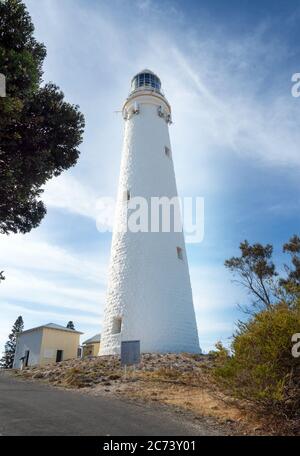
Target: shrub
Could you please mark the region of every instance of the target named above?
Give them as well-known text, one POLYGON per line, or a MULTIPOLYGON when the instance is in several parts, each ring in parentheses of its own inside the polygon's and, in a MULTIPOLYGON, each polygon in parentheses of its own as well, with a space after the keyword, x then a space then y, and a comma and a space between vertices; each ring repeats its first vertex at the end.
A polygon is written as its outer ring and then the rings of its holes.
POLYGON ((225 347, 224 346, 221 341, 218 341, 215 345, 215 350, 213 350, 208 353, 209 357, 213 359, 216 363, 216 364, 220 364, 223 365, 225 361, 227 361, 229 357, 229 350, 225 347))
POLYGON ((237 396, 258 402, 290 417, 300 416, 300 358, 294 358, 291 353, 292 345, 291 338, 293 334, 300 332, 300 300, 292 307, 284 302, 258 313, 245 323, 239 323, 238 330, 233 338, 232 347, 232 357, 226 357, 223 350, 219 350, 218 359, 223 362, 218 363, 215 372, 217 380, 227 386, 237 396))

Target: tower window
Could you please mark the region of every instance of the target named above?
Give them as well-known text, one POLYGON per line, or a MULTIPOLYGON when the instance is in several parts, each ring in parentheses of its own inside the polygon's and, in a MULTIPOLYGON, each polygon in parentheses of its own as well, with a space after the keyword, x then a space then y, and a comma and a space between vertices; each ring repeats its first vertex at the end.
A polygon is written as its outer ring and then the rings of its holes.
POLYGON ((164 148, 165 151, 165 155, 169 158, 171 158, 171 152, 170 147, 169 149, 166 145, 164 148))
POLYGON ((130 196, 130 192, 129 190, 125 190, 123 193, 123 201, 126 202, 130 200, 131 194, 130 196))
POLYGON ((155 89, 159 91, 161 86, 161 83, 158 77, 150 72, 150 73, 146 71, 145 73, 143 72, 138 74, 133 78, 131 86, 131 89, 134 90, 138 89, 140 87, 148 87, 152 90, 155 89))
POLYGON ((113 319, 112 330, 112 334, 117 334, 121 333, 122 322, 122 318, 120 317, 114 317, 113 319))
POLYGON ((177 255, 178 259, 183 260, 183 251, 181 247, 177 247, 176 250, 177 248, 177 255))

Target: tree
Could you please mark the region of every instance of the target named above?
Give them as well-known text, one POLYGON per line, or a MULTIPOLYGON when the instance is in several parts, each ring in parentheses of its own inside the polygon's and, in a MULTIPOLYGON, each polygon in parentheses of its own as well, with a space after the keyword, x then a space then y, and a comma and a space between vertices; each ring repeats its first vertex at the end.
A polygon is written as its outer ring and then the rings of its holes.
POLYGON ((233 257, 230 259, 225 261, 225 265, 233 274, 237 279, 234 281, 245 287, 254 298, 253 309, 245 308, 245 311, 249 313, 255 312, 266 308, 270 308, 276 296, 276 284, 274 279, 276 278, 277 274, 274 263, 271 260, 273 249, 272 245, 268 244, 264 246, 258 243, 252 245, 246 240, 240 244, 241 257, 233 257))
POLYGON ((14 359, 16 347, 17 335, 22 332, 24 328, 24 324, 22 316, 19 316, 15 322, 13 326, 12 330, 8 337, 10 337, 9 338, 5 345, 5 350, 2 358, 0 361, 0 366, 4 368, 12 368, 13 366, 14 359))
POLYGON ((73 321, 70 321, 68 322, 66 327, 70 329, 75 330, 74 324, 73 321))
POLYGON ((289 298, 293 300, 294 297, 300 297, 300 236, 295 235, 290 238, 289 242, 285 243, 283 247, 283 251, 289 254, 291 258, 291 262, 292 266, 285 265, 285 269, 287 274, 287 278, 280 278, 279 284, 283 287, 287 294, 289 298))
POLYGON ((34 27, 24 4, 19 0, 5 0, 0 3, 0 70, 6 77, 7 96, 0 99, 0 116, 1 120, 0 141, 0 163, 1 185, 0 214, 0 233, 6 234, 19 232, 24 233, 39 225, 46 212, 46 208, 40 199, 42 188, 46 181, 72 166, 76 164, 79 154, 78 146, 82 141, 84 119, 78 108, 64 101, 64 95, 55 84, 50 83, 42 86, 42 65, 47 53, 44 45, 36 41, 33 35, 34 27))

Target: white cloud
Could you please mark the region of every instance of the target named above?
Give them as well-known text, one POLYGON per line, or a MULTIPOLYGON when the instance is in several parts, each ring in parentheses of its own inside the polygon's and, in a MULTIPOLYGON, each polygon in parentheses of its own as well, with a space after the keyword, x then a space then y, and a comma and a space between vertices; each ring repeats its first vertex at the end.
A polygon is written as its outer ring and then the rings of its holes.
POLYGON ((97 198, 95 192, 86 185, 82 185, 81 181, 70 174, 64 174, 49 181, 45 187, 45 190, 43 196, 43 200, 47 206, 59 208, 84 216, 92 218, 96 218, 96 202, 97 198))
MULTIPOLYGON (((38 317, 41 322, 40 325, 50 323, 52 319, 56 322, 67 321, 61 313, 50 311, 42 311, 34 309, 29 309, 23 306, 9 304, 7 303, 10 309, 14 311, 16 315, 23 314, 25 313, 27 317, 30 316, 38 317)), ((78 330, 80 330, 80 326, 78 326, 78 323, 87 324, 93 326, 97 326, 99 331, 99 325, 95 317, 83 315, 76 316, 76 325, 78 330)), ((24 325, 24 329, 29 329, 28 325, 24 325)), ((98 317, 100 320, 100 313, 98 317)))
POLYGON ((40 278, 40 274, 33 274, 23 269, 22 270, 7 268, 5 272, 7 279, 1 285, 1 295, 2 299, 9 299, 13 301, 20 301, 31 305, 36 304, 48 307, 56 307, 59 309, 70 309, 82 311, 88 313, 98 313, 104 300, 104 293, 94 286, 94 290, 89 288, 78 288, 73 281, 71 286, 67 287, 62 284, 56 284, 54 280, 47 280, 40 278))
POLYGON ((14 235, 0 238, 1 266, 5 271, 6 280, 1 283, 1 297, 0 310, 1 314, 0 335, 0 344, 5 342, 9 331, 18 314, 22 314, 27 328, 31 325, 38 325, 47 323, 52 319, 56 322, 63 324, 64 321, 75 320, 78 330, 89 331, 90 335, 93 326, 100 330, 105 299, 106 284, 107 258, 102 256, 100 252, 96 259, 88 259, 55 245, 50 244, 40 239, 36 232, 24 236, 20 235, 14 235))
POLYGON ((99 251, 99 263, 95 261, 89 261, 81 256, 69 252, 64 248, 57 246, 43 240, 38 239, 38 235, 33 232, 26 235, 18 235, 4 236, 0 237, 0 245, 2 260, 2 268, 12 267, 16 267, 22 270, 29 270, 43 272, 54 272, 58 274, 67 274, 79 278, 81 277, 84 270, 84 278, 102 284, 105 280, 107 258, 102 258, 99 251))
MULTIPOLYGON (((24 329, 28 329, 52 322, 63 325, 64 326, 70 320, 69 315, 71 314, 54 312, 48 309, 43 311, 34 309, 30 309, 25 306, 12 304, 9 302, 2 301, 1 307, 5 308, 5 313, 1 308, 0 331, 0 358, 5 343, 8 339, 8 336, 17 317, 17 316, 22 315, 24 320, 24 329)), ((75 324, 75 328, 84 333, 82 340, 86 339, 98 332, 101 326, 101 314, 93 316, 85 315, 76 315, 76 319, 73 318, 75 324)))
POLYGON ((47 207, 52 207, 65 210, 65 211, 93 219, 98 230, 103 232, 108 231, 112 231, 115 208, 115 199, 111 196, 97 196, 95 191, 87 186, 81 183, 79 179, 69 174, 65 174, 53 179, 46 184, 43 199, 47 207))
MULTIPOLYGON (((139 5, 147 15, 129 5, 116 3, 120 6, 120 14, 114 14, 114 2, 109 5, 83 7, 82 2, 63 2, 41 0, 38 6, 32 1, 27 2, 36 22, 38 34, 46 38, 51 65, 47 66, 46 77, 59 78, 64 86, 69 87, 70 72, 75 72, 78 84, 71 83, 75 91, 81 83, 81 90, 71 94, 81 103, 87 122, 82 155, 75 170, 47 184, 45 198, 48 205, 64 209, 85 216, 95 218, 97 200, 99 196, 114 196, 116 191, 122 139, 121 118, 113 114, 114 109, 121 105, 129 88, 130 76, 143 67, 150 67, 160 75, 165 90, 173 109, 174 125, 171 129, 175 165, 180 192, 188 196, 191 191, 196 192, 200 181, 208 193, 224 183, 218 181, 217 171, 219 154, 228 153, 233 158, 242 157, 269 166, 300 166, 300 155, 297 150, 300 139, 298 105, 290 94, 290 80, 286 81, 286 91, 276 88, 272 90, 272 66, 281 66, 281 60, 290 53, 285 45, 272 36, 272 21, 261 21, 249 36, 244 35, 237 40, 199 17, 197 27, 186 19, 167 14, 168 9, 154 1, 144 2, 139 5), (80 25, 85 39, 72 32, 80 25), (68 64, 63 69, 60 62, 67 58, 68 64), (214 163, 213 170, 207 166, 208 162, 214 163), (72 59, 67 45, 72 46, 72 59)), ((103 217, 110 227, 112 218, 105 210, 103 217)))

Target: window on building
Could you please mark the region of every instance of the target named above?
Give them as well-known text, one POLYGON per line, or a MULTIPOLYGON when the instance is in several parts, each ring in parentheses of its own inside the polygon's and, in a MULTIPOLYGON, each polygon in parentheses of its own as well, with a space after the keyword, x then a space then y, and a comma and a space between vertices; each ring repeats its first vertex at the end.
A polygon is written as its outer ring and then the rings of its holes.
POLYGON ((165 151, 165 155, 169 158, 171 158, 171 152, 170 147, 169 149, 166 145, 164 149, 165 151))
POLYGON ((125 190, 123 193, 123 201, 126 202, 130 200, 130 192, 129 190, 125 190))
POLYGON ((183 251, 181 247, 177 247, 177 255, 178 259, 184 260, 183 259, 183 251))
POLYGON ((161 84, 159 79, 156 75, 149 73, 138 73, 132 81, 132 87, 131 85, 132 90, 135 90, 140 87, 149 87, 152 89, 160 90, 161 84))
POLYGON ((122 318, 120 317, 114 317, 113 320, 112 330, 112 334, 117 334, 121 333, 122 322, 122 318))

